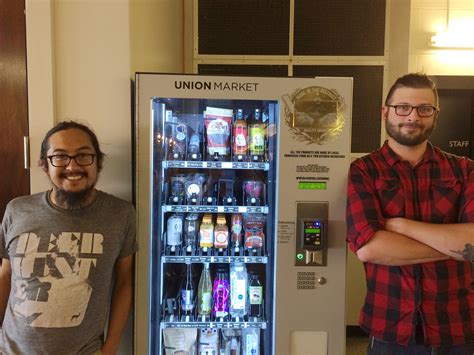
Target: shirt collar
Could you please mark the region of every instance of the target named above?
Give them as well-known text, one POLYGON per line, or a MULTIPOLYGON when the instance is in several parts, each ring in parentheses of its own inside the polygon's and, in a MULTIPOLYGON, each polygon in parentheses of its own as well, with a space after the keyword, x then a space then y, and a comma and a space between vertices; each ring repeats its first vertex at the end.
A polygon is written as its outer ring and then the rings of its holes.
MULTIPOLYGON (((381 153, 386 162, 391 166, 392 166, 401 161, 400 157, 390 148, 386 140, 381 148, 381 153)), ((437 160, 436 156, 435 151, 431 143, 428 140, 426 149, 421 160, 417 165, 427 162, 436 162, 437 160)))

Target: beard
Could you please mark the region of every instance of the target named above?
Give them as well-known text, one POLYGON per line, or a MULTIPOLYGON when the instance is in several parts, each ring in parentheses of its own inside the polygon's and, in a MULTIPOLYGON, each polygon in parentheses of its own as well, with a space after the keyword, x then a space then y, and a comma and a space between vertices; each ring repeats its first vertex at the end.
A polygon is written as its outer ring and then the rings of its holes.
POLYGON ((55 189, 57 203, 59 206, 63 206, 69 209, 76 209, 81 208, 85 206, 90 203, 89 199, 93 192, 95 187, 96 186, 92 185, 84 189, 79 191, 66 191, 62 189, 55 189))
POLYGON ((429 137, 433 131, 436 125, 436 117, 432 124, 428 127, 422 124, 414 122, 412 123, 398 123, 400 124, 391 123, 388 118, 385 126, 387 135, 394 139, 398 144, 411 147, 416 146, 426 141, 429 137), (419 129, 421 133, 415 134, 405 134, 400 130, 404 127, 411 127, 419 129))

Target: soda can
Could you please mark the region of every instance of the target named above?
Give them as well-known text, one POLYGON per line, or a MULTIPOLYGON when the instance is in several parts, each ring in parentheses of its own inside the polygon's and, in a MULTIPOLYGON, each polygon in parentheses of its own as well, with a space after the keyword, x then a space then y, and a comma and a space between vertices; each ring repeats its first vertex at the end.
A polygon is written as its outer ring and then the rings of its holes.
POLYGON ((182 242, 183 224, 183 216, 180 214, 173 214, 168 218, 167 225, 167 246, 181 246, 182 242))

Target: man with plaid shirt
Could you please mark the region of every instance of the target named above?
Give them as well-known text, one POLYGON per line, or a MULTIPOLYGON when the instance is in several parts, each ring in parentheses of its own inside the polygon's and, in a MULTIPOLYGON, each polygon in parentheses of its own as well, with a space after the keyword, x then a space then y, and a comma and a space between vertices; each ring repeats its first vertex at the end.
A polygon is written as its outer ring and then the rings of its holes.
POLYGON ((468 158, 451 155, 431 145, 427 140, 435 127, 439 111, 436 87, 432 80, 424 74, 407 74, 397 80, 388 93, 382 113, 388 139, 380 149, 353 162, 349 174, 347 216, 347 238, 350 248, 364 264, 368 292, 360 316, 360 327, 371 335, 367 354, 443 354, 474 355, 474 291, 472 287, 472 270, 474 238, 474 162, 468 158))

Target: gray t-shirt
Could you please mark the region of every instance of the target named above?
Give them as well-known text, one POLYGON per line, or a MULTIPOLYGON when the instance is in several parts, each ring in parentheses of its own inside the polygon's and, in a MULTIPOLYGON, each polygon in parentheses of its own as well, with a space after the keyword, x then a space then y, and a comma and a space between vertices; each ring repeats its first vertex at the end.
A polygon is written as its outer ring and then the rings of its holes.
POLYGON ((133 254, 137 248, 135 234, 135 213, 132 204, 99 190, 96 200, 84 209, 66 210, 51 205, 45 192, 13 199, 7 206, 0 232, 0 257, 10 260, 12 271, 11 291, 0 336, 0 353, 11 354, 39 354, 62 355, 90 354, 100 349, 109 309, 114 265, 117 259, 133 254))

